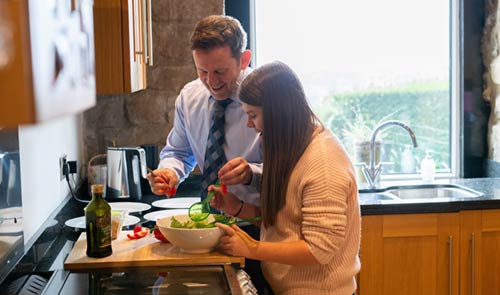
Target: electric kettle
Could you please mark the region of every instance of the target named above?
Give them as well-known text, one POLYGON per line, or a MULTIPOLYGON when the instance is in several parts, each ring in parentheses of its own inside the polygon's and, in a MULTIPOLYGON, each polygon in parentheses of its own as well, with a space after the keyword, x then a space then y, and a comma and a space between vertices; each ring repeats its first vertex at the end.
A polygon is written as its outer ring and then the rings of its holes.
POLYGON ((108 147, 107 152, 107 184, 106 199, 112 201, 135 201, 140 200, 142 196, 141 185, 141 177, 146 178, 147 174, 145 149, 138 147, 108 147))
POLYGON ((15 206, 21 206, 20 162, 19 151, 15 151, 11 152, 0 153, 0 162, 1 166, 0 179, 0 208, 10 207, 15 206))

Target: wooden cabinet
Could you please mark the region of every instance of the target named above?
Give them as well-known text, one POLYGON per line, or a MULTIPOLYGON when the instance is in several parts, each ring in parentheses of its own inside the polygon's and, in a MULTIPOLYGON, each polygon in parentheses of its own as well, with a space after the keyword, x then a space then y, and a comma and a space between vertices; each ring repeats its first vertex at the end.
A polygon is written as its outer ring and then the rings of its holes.
POLYGON ((500 294, 500 210, 478 210, 476 211, 462 211, 460 214, 460 231, 461 235, 460 254, 460 294, 488 295, 493 294, 500 294))
POLYGON ((369 295, 403 294, 407 295, 416 294, 458 294, 458 267, 459 252, 458 248, 459 230, 459 213, 443 213, 441 214, 416 214, 394 215, 362 216, 362 238, 360 254, 361 260, 361 268, 358 294, 369 295))
POLYGON ((500 210, 480 210, 476 211, 462 211, 458 213, 382 215, 362 216, 362 238, 360 254, 361 262, 361 270, 357 295, 394 294, 468 294, 480 295, 500 294, 500 210))
POLYGON ((135 92, 146 88, 146 65, 152 65, 152 33, 151 10, 151 0, 94 0, 94 26, 96 70, 96 90, 98 94, 127 93, 135 92))
POLYGON ((77 113, 95 105, 95 87, 93 43, 92 0, 50 1, 6 0, 0 2, 0 126, 13 127, 22 124, 41 122, 59 116, 77 113))

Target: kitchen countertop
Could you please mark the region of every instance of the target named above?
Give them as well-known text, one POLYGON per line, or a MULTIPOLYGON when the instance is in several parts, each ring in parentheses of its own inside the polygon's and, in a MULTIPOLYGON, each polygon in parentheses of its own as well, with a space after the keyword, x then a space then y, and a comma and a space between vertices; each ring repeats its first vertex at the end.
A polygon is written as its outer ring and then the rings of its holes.
MULTIPOLYGON (((48 276, 56 270, 62 270, 64 262, 83 230, 68 227, 64 225, 66 220, 83 215, 83 209, 85 205, 70 197, 60 211, 54 214, 54 220, 45 223, 45 228, 41 234, 30 249, 26 249, 26 253, 0 287, 3 287, 24 274, 40 274, 48 276)), ((375 200, 368 202, 360 202, 362 215, 421 213, 454 212, 462 210, 493 209, 500 208, 500 178, 480 178, 476 179, 456 179, 436 181, 440 183, 458 184, 483 193, 482 197, 465 200, 451 200, 447 202, 422 202, 412 203, 408 202, 397 204, 393 203, 388 204, 375 200)), ((176 197, 191 197, 200 195, 199 178, 194 177, 187 180, 179 186, 176 197)), ((153 207, 146 211, 132 214, 141 218, 140 225, 152 226, 153 222, 145 220, 142 216, 147 213, 165 209, 153 207)), ((140 201, 149 204, 163 197, 153 195, 144 195, 140 201)), ((395 183, 387 184, 382 183, 382 188, 395 183)), ((83 193, 78 195, 86 195, 86 188, 83 193)))
MULTIPOLYGON (((465 199, 452 199, 444 201, 438 199, 436 200, 429 199, 411 200, 405 200, 401 202, 392 202, 388 203, 380 200, 374 199, 365 202, 360 198, 361 214, 364 215, 397 214, 420 213, 437 213, 456 212, 463 210, 495 209, 500 207, 500 178, 476 178, 474 179, 455 179, 437 180, 435 184, 452 184, 461 186, 483 193, 483 196, 465 199)), ((405 181, 399 183, 395 182, 383 184, 379 187, 383 188, 395 185, 410 184, 423 184, 420 182, 413 182, 405 181)))

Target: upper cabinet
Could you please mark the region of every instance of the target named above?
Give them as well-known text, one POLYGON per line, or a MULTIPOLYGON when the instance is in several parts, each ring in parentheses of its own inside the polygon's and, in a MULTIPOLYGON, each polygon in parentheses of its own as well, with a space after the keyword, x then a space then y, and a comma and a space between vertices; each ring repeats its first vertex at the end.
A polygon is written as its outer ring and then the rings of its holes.
POLYGON ((77 113, 95 105, 95 87, 93 39, 92 0, 60 0, 48 1, 26 0, 2 0, 0 4, 0 126, 11 127, 21 124, 35 123, 59 116, 77 113))
POLYGON ((152 65, 152 33, 151 0, 94 0, 94 26, 96 69, 96 89, 98 94, 127 93, 135 92, 146 88, 146 65, 152 65))

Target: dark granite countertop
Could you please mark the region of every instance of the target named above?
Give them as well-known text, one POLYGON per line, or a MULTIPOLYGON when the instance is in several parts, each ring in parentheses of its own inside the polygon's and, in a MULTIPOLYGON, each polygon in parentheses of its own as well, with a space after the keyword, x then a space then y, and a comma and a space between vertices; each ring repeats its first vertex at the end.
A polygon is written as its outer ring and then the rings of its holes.
MULTIPOLYGON (((398 201, 387 201, 375 199, 363 200, 363 197, 360 197, 360 202, 362 215, 398 214, 417 213, 434 213, 457 212, 463 210, 491 209, 500 208, 500 178, 477 178, 473 179, 453 179, 439 180, 434 183, 439 184, 449 184, 462 186, 474 190, 483 194, 482 196, 464 199, 456 198, 444 199, 440 198, 434 199, 404 200, 398 201)), ((408 184, 413 185, 422 183, 416 182, 407 182, 381 184, 381 188, 385 188, 390 186, 408 184)))
MULTIPOLYGON (((56 270, 63 269, 64 261, 83 230, 72 228, 64 225, 66 220, 83 215, 83 209, 86 204, 70 198, 64 206, 55 215, 54 219, 46 222, 41 234, 24 256, 4 282, 0 288, 6 284, 25 274, 36 274, 48 276, 56 270)), ((481 178, 479 179, 454 179, 439 181, 437 183, 457 184, 484 193, 482 197, 464 200, 451 199, 445 202, 441 201, 421 202, 384 203, 378 200, 360 201, 362 215, 391 214, 420 213, 455 212, 462 210, 487 209, 500 208, 500 178, 481 178)), ((192 197, 200 194, 199 178, 194 177, 188 179, 179 186, 176 197, 192 197)), ((143 217, 146 213, 164 209, 153 207, 146 211, 132 214, 140 217, 140 225, 152 226, 153 222, 146 221, 143 217)), ((162 197, 149 194, 143 196, 140 202, 151 204, 162 197)), ((386 184, 382 183, 382 187, 394 185, 394 183, 386 184)), ((403 182, 407 184, 411 182, 403 182)))

